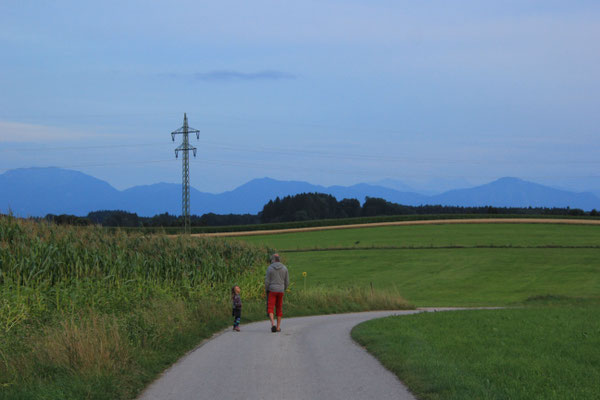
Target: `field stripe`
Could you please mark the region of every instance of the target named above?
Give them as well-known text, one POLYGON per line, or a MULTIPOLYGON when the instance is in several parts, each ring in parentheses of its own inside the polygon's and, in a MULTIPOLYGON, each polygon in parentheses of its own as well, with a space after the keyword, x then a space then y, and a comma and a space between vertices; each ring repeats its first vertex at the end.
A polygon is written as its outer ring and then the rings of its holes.
POLYGON ((310 252, 346 251, 357 250, 363 251, 370 250, 436 250, 459 249, 600 249, 600 245, 532 245, 528 246, 518 245, 475 245, 471 246, 455 245, 448 245, 446 246, 384 246, 340 247, 310 248, 284 249, 279 249, 278 251, 287 253, 310 252))
POLYGON ((542 218, 477 218, 473 219, 451 219, 429 220, 405 221, 399 221, 372 223, 342 225, 283 229, 252 231, 207 233, 191 234, 195 237, 230 237, 279 234, 330 230, 349 229, 379 227, 394 226, 427 225, 452 224, 554 224, 585 225, 600 225, 600 220, 574 219, 542 218))

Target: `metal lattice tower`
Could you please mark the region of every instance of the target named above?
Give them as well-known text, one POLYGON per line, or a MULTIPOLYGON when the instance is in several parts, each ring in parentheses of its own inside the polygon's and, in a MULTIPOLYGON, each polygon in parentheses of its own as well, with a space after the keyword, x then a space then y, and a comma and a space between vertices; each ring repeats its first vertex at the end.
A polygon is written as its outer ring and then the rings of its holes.
POLYGON ((177 159, 180 151, 183 153, 182 160, 182 214, 184 221, 184 233, 190 233, 190 201, 189 178, 189 150, 193 152, 194 157, 196 157, 197 148, 189 145, 189 133, 195 133, 198 140, 200 131, 189 127, 186 113, 184 113, 184 119, 183 126, 177 130, 171 133, 172 139, 175 142, 175 135, 182 134, 183 138, 182 144, 175 149, 175 154, 177 159))

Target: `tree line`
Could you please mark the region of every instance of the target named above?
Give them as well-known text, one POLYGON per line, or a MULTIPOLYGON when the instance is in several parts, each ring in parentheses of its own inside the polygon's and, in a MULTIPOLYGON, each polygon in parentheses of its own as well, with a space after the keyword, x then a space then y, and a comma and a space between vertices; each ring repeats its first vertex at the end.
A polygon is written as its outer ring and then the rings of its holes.
MULTIPOLYGON (((43 218, 60 225, 100 225, 108 227, 178 227, 183 225, 183 217, 174 215, 167 213, 158 214, 152 217, 147 217, 139 216, 135 213, 119 210, 102 210, 88 213, 85 217, 63 214, 60 215, 48 214, 43 218)), ((246 225, 261 223, 259 216, 250 214, 233 214, 221 215, 212 213, 208 213, 201 216, 193 215, 190 216, 190 222, 192 226, 213 226, 246 225)))
MULTIPOLYGON (((468 207, 433 205, 408 206, 390 202, 381 198, 366 197, 362 206, 357 199, 343 199, 339 201, 332 195, 320 193, 303 193, 270 200, 258 214, 222 214, 208 213, 201 216, 191 215, 190 220, 192 226, 216 226, 247 225, 265 223, 304 221, 312 220, 401 215, 486 214, 588 216, 600 216, 597 210, 586 212, 578 208, 506 207, 468 207)), ((64 214, 60 215, 48 214, 45 219, 58 224, 81 225, 91 225, 96 224, 109 227, 177 227, 183 224, 183 217, 164 213, 149 217, 139 216, 135 213, 119 210, 102 210, 91 212, 85 217, 64 214)))

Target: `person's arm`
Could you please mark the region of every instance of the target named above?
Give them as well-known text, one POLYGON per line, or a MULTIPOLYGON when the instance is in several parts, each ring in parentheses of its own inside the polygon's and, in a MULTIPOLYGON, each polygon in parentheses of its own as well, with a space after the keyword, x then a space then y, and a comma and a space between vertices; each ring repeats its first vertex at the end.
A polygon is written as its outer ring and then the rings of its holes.
POLYGON ((242 307, 242 305, 241 296, 237 295, 234 298, 234 304, 235 308, 241 309, 242 307))
POLYGON ((270 283, 270 276, 269 271, 270 273, 270 268, 268 268, 265 275, 265 290, 266 292, 270 291, 268 290, 270 283))

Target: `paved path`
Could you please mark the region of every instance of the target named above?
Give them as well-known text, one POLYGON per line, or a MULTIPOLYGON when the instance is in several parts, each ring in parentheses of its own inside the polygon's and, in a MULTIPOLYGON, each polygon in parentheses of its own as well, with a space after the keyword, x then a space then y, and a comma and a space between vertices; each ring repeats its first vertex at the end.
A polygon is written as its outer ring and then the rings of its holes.
POLYGON ((406 311, 388 311, 342 314, 284 319, 281 333, 271 333, 269 321, 241 325, 241 333, 228 331, 207 342, 176 363, 142 393, 140 400, 234 399, 261 400, 305 399, 309 400, 362 399, 414 399, 396 376, 387 370, 374 358, 352 340, 349 333, 352 327, 366 320, 393 315, 414 314, 420 310, 406 311))

